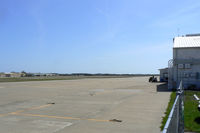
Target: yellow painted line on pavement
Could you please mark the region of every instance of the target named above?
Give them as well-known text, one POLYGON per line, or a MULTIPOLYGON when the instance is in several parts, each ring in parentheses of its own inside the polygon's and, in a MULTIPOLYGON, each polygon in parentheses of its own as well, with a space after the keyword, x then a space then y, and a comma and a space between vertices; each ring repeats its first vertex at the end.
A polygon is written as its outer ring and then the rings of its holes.
POLYGON ((14 115, 29 116, 35 117, 50 118, 63 119, 78 120, 86 120, 90 121, 103 122, 110 122, 110 120, 106 120, 94 119, 85 119, 73 117, 68 117, 60 116, 56 116, 44 115, 36 114, 32 114, 18 113, 19 114, 14 114, 14 115))
POLYGON ((34 114, 30 114, 20 113, 15 115, 29 116, 42 117, 47 118, 51 118, 64 119, 69 119, 76 120, 80 120, 80 118, 67 117, 55 116, 44 115, 34 114))
POLYGON ((8 113, 6 114, 0 114, 0 117, 7 116, 10 114, 8 113))
POLYGON ((16 115, 23 112, 33 110, 35 110, 47 107, 51 106, 53 104, 45 104, 45 105, 34 107, 28 108, 23 110, 19 110, 17 111, 4 114, 0 114, 0 117, 11 115, 16 115))
POLYGON ((43 105, 35 107, 28 108, 23 110, 19 110, 15 112, 11 112, 10 114, 16 114, 21 113, 26 111, 35 110, 47 107, 51 106, 53 104, 45 104, 47 105, 43 105))
POLYGON ((36 114, 32 114, 22 113, 26 111, 27 111, 40 109, 51 106, 53 104, 45 104, 47 105, 43 105, 36 107, 29 108, 22 110, 20 110, 13 112, 5 114, 0 114, 0 117, 11 115, 24 116, 38 117, 45 118, 50 118, 63 119, 78 120, 86 120, 90 121, 103 122, 110 122, 110 120, 93 119, 89 119, 79 118, 73 117, 57 116, 44 115, 36 114))

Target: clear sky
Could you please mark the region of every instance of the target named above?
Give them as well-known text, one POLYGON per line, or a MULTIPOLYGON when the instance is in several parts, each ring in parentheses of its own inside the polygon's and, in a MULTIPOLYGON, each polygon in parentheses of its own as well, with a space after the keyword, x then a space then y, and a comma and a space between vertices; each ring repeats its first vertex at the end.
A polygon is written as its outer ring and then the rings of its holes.
POLYGON ((200 0, 0 0, 0 72, 20 71, 24 70, 27 72, 47 72, 70 73, 80 72, 89 73, 158 73, 158 69, 167 66, 168 60, 172 58, 172 53, 173 37, 189 33, 200 33, 200 0))

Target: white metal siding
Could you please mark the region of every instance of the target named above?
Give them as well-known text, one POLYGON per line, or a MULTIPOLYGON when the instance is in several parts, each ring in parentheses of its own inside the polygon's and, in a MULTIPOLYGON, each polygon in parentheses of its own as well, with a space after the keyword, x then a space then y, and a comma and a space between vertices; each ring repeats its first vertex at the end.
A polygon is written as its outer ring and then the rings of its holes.
POLYGON ((174 40, 174 48, 180 48, 195 47, 200 47, 200 36, 195 36, 191 37, 175 37, 174 40))

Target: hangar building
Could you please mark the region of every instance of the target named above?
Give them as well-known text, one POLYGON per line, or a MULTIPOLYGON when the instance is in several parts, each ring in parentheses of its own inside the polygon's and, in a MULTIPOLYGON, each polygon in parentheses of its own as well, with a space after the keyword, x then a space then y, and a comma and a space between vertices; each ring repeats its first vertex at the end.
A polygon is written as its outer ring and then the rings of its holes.
POLYGON ((198 87, 196 88, 200 88, 200 34, 188 34, 188 35, 180 37, 175 37, 173 40, 174 45, 173 48, 173 59, 168 62, 168 86, 171 90, 171 88, 176 88, 179 84, 182 79, 184 87, 188 87, 192 85, 198 87))

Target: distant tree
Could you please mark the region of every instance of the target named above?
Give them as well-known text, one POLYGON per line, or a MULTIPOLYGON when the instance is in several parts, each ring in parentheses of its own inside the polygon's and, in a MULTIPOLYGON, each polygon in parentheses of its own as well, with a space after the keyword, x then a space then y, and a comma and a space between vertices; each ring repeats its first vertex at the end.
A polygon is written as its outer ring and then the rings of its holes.
POLYGON ((20 72, 22 73, 27 73, 24 71, 24 70, 20 72))
POLYGON ((25 77, 27 76, 27 74, 24 70, 22 71, 21 72, 22 75, 20 76, 25 77))

